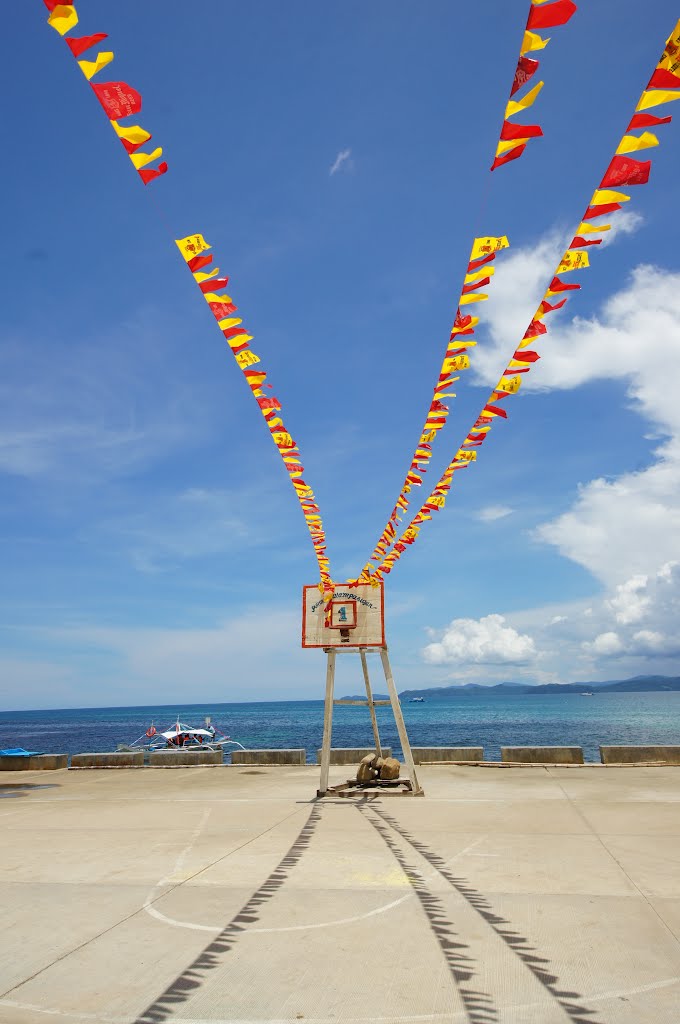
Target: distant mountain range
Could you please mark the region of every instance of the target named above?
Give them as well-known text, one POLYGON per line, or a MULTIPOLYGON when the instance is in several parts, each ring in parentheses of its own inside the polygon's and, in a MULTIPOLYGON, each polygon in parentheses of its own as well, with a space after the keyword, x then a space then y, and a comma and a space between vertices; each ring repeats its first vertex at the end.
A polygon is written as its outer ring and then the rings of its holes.
MULTIPOLYGON (((481 692, 503 696, 515 694, 537 694, 575 692, 576 693, 680 691, 680 677, 641 675, 624 680, 606 681, 591 681, 561 684, 557 683, 532 685, 507 682, 491 685, 472 683, 450 686, 403 690, 398 694, 402 700, 408 700, 414 697, 431 698, 460 698, 477 695, 481 692)), ((365 693, 340 698, 344 700, 365 699, 365 693)), ((388 699, 388 695, 375 693, 373 699, 388 699)))

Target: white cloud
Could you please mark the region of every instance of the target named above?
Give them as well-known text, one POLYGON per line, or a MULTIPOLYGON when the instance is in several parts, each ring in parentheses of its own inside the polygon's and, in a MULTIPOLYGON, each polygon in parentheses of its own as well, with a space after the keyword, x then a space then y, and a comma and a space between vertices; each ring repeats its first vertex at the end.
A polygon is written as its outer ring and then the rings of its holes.
POLYGON ((604 233, 602 237, 602 242, 599 248, 603 249, 610 245, 616 240, 619 235, 623 235, 632 234, 641 227, 645 220, 637 211, 622 209, 604 220, 605 224, 609 220, 611 226, 609 231, 604 233))
POLYGON ((334 175, 345 165, 351 168, 351 149, 347 148, 339 151, 332 166, 331 166, 329 171, 330 177, 334 175))
POLYGON ((427 645, 422 652, 425 661, 431 664, 444 664, 453 665, 467 663, 480 665, 525 664, 535 658, 536 652, 533 639, 526 634, 522 635, 506 623, 503 615, 491 614, 478 620, 468 619, 454 619, 443 632, 439 640, 427 645))
MULTIPOLYGON (((557 548, 564 556, 585 567, 610 588, 635 574, 653 572, 680 551, 680 403, 668 382, 680 379, 680 274, 643 264, 635 269, 623 288, 608 298, 595 316, 566 318, 569 306, 545 319, 550 332, 544 344, 539 340, 535 346, 544 357, 523 380, 522 393, 540 389, 572 389, 595 380, 626 380, 632 406, 646 422, 659 442, 648 467, 624 473, 615 479, 598 478, 582 484, 572 508, 537 529, 537 537, 557 548)), ((500 264, 488 304, 490 343, 476 351, 474 365, 478 379, 493 386, 505 366, 513 344, 521 337, 545 289, 546 273, 561 249, 557 236, 548 236, 531 250, 519 250, 500 264)), ((640 220, 634 212, 621 211, 612 221, 618 234, 635 230, 640 220)))
POLYGON ((623 645, 620 638, 616 632, 608 631, 597 636, 591 643, 585 642, 583 646, 587 650, 591 650, 594 654, 606 656, 616 655, 623 651, 623 645))
POLYGON ((616 595, 607 603, 614 613, 617 622, 625 625, 639 621, 643 616, 650 603, 650 598, 645 592, 647 588, 648 580, 648 575, 636 575, 616 587, 616 595))
POLYGON ((499 505, 490 505, 479 510, 476 517, 483 522, 492 522, 512 514, 513 509, 507 506, 499 505))

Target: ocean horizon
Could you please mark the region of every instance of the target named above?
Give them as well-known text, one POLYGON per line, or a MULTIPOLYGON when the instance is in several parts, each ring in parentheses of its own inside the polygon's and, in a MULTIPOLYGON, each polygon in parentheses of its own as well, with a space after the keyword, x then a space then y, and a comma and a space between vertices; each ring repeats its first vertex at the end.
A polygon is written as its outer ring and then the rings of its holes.
MULTIPOLYGON (((500 760, 500 746, 582 746, 586 761, 599 761, 599 745, 680 744, 680 691, 595 693, 592 697, 573 692, 542 694, 486 694, 477 692, 453 697, 429 698, 423 703, 401 703, 412 746, 482 746, 486 760, 500 760)), ((216 727, 247 748, 305 748, 308 762, 313 763, 322 738, 324 701, 317 700, 226 702, 203 702, 167 705, 156 704, 119 707, 48 709, 0 712, 0 748, 21 746, 38 752, 71 754, 115 750, 118 743, 129 743, 141 736, 152 722, 159 731, 173 725, 178 718, 192 726, 201 726, 208 715, 216 727)), ((373 746, 373 738, 367 708, 342 706, 334 708, 332 745, 336 747, 373 746)), ((390 707, 376 708, 382 741, 398 758, 402 753, 390 707)))

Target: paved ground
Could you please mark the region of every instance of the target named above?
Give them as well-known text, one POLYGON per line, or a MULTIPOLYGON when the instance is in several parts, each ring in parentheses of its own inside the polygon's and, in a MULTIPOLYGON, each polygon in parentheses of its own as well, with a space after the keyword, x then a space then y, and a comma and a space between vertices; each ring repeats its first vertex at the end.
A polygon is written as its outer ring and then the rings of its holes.
MULTIPOLYGON (((226 768, 4 773, 0 784, 0 990, 0 1024, 148 1024, 175 1021, 185 1024, 400 1024, 558 1024, 677 1024, 680 1019, 680 768, 422 768, 427 797, 315 802, 316 768, 226 768)), ((339 782, 344 769, 331 769, 339 782)))

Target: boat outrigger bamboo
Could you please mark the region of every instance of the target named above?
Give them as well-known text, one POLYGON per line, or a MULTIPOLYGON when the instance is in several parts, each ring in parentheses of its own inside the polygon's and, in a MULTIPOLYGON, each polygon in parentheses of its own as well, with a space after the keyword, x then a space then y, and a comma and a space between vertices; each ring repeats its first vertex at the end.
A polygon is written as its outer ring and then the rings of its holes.
POLYGON ((228 747, 235 747, 239 749, 246 749, 238 742, 233 740, 212 725, 211 720, 208 716, 205 720, 205 728, 199 727, 195 728, 181 722, 178 718, 175 724, 164 731, 159 732, 152 722, 145 732, 130 744, 121 743, 116 746, 118 751, 150 750, 187 748, 191 749, 222 750, 228 747))

